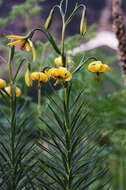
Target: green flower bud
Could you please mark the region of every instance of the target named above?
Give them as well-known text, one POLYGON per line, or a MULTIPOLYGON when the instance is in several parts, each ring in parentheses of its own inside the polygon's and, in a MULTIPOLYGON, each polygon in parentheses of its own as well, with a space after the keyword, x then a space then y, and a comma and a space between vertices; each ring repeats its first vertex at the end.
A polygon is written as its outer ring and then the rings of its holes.
POLYGON ((31 87, 32 86, 32 82, 30 70, 30 66, 29 64, 26 70, 25 77, 25 82, 28 87, 31 87))
POLYGON ((44 26, 45 29, 48 30, 52 22, 55 8, 57 7, 55 6, 50 12, 48 17, 47 18, 45 23, 44 26))
POLYGON ((86 33, 87 23, 87 17, 86 8, 84 8, 82 14, 80 25, 80 34, 83 35, 86 33))

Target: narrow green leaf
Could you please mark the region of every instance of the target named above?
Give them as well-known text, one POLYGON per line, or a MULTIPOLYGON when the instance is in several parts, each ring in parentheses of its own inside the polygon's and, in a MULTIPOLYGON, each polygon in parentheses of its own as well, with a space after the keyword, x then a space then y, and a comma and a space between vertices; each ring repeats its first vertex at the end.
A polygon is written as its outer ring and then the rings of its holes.
POLYGON ((58 134, 57 133, 44 119, 40 118, 40 119, 44 124, 45 122, 45 124, 52 133, 61 141, 64 146, 65 146, 65 143, 62 137, 58 136, 60 135, 58 134))

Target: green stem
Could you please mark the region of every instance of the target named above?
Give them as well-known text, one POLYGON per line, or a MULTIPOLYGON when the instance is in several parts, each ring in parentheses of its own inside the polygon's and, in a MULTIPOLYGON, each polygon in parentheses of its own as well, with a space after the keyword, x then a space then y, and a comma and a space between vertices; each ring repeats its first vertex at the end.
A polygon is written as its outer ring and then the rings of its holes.
POLYGON ((77 68, 73 71, 73 74, 77 72, 90 60, 97 61, 97 58, 93 57, 90 57, 85 60, 84 61, 84 57, 83 57, 79 65, 77 66, 79 67, 75 67, 77 68))
POLYGON ((12 120, 11 127, 11 147, 12 151, 11 149, 12 155, 12 176, 13 180, 12 181, 12 190, 16 190, 16 185, 15 184, 16 182, 15 177, 16 179, 15 165, 15 122, 14 125, 12 120))
POLYGON ((119 162, 120 165, 119 170, 119 188, 120 190, 124 190, 124 183, 123 178, 124 174, 123 171, 124 169, 123 165, 123 161, 124 155, 122 154, 120 154, 119 159, 120 164, 119 162))
POLYGON ((66 190, 72 190, 71 184, 72 184, 71 168, 72 157, 71 154, 72 150, 71 149, 71 142, 70 131, 69 116, 69 102, 68 98, 69 100, 68 93, 68 85, 65 85, 64 90, 64 95, 65 109, 64 108, 65 116, 65 120, 66 134, 65 139, 66 137, 66 150, 67 154, 66 155, 67 171, 67 179, 66 186, 66 190))
POLYGON ((65 105, 67 108, 67 87, 64 87, 64 97, 65 105))
POLYGON ((47 37, 48 41, 49 41, 56 52, 61 55, 61 53, 55 41, 52 36, 49 32, 49 31, 43 28, 37 28, 35 29, 29 33, 26 37, 26 38, 30 38, 31 39, 36 31, 41 31, 39 32, 45 33, 43 34, 47 37))
POLYGON ((37 106, 38 110, 38 115, 41 116, 41 85, 39 81, 38 83, 38 108, 37 106))
MULTIPOLYGON (((42 87, 41 89, 41 84, 42 83, 38 82, 38 108, 37 106, 38 111, 38 115, 41 116, 42 112, 41 111, 41 91, 42 87)), ((41 59, 44 63, 44 59, 45 55, 44 57, 48 43, 46 43, 43 48, 41 59)), ((39 70, 41 73, 41 63, 39 66, 39 70)))
POLYGON ((66 27, 65 24, 65 18, 63 14, 62 16, 63 26, 62 31, 61 44, 61 53, 63 65, 65 68, 66 64, 66 60, 64 48, 65 32, 66 27))
POLYGON ((61 45, 61 54, 64 55, 64 39, 65 33, 65 29, 64 18, 63 20, 63 25, 62 32, 61 45))
POLYGON ((14 47, 10 48, 9 54, 9 58, 8 62, 9 72, 10 86, 10 95, 11 93, 10 100, 10 118, 12 116, 13 110, 13 93, 14 83, 13 78, 13 74, 12 69, 13 71, 12 67, 12 63, 13 55, 12 56, 13 52, 13 48, 15 48, 14 47))
POLYGON ((15 96, 13 92, 14 86, 13 72, 12 63, 13 58, 14 54, 14 47, 12 47, 9 52, 9 58, 8 63, 9 71, 10 87, 10 111, 11 127, 11 132, 10 136, 11 144, 11 148, 12 164, 11 162, 12 166, 12 180, 13 178, 12 182, 11 187, 12 190, 16 190, 15 181, 16 183, 15 176, 16 178, 15 173, 15 149, 14 145, 15 139, 15 121, 14 121, 16 109, 16 105, 13 104, 16 104, 16 101, 14 101, 15 96))

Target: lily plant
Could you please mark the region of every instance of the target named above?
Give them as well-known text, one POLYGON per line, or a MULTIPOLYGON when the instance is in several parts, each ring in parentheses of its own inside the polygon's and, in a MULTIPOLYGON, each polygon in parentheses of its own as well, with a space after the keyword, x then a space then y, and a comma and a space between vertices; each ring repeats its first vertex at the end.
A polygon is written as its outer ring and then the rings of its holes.
POLYGON ((8 85, 4 79, 0 78, 0 93, 5 103, 9 108, 9 112, 6 115, 8 121, 5 128, 1 127, 2 134, 4 135, 0 137, 0 185, 1 189, 18 190, 22 189, 47 190, 94 190, 109 189, 109 185, 108 181, 106 168, 101 166, 102 160, 99 159, 100 150, 97 144, 97 139, 99 132, 97 129, 97 123, 94 118, 91 122, 87 119, 90 112, 89 102, 86 102, 85 95, 86 97, 84 86, 82 89, 78 89, 78 94, 74 95, 72 92, 72 88, 74 85, 74 77, 79 71, 83 69, 86 63, 89 63, 87 70, 95 74, 97 78, 96 81, 100 83, 100 75, 109 71, 109 66, 105 64, 93 57, 85 58, 81 59, 80 63, 75 65, 74 60, 68 56, 65 47, 65 33, 69 24, 77 12, 82 10, 82 14, 80 22, 80 34, 84 37, 87 25, 87 11, 85 5, 81 4, 77 4, 69 16, 68 13, 68 0, 61 0, 60 4, 53 7, 43 27, 34 29, 25 36, 13 35, 8 35, 7 38, 12 41, 8 42, 9 50, 9 55, 8 64, 9 80, 8 85), (54 91, 54 94, 59 94, 55 91, 55 87, 60 85, 63 92, 62 97, 58 97, 55 101, 55 97, 48 95, 49 104, 48 105, 48 110, 46 113, 36 112, 36 117, 39 117, 40 121, 46 126, 47 130, 46 134, 42 128, 40 129, 40 135, 35 139, 27 138, 30 136, 32 129, 32 125, 30 125, 32 116, 28 113, 25 116, 25 109, 27 112, 27 106, 19 106, 18 100, 22 97, 23 92, 18 86, 17 77, 24 64, 26 64, 26 71, 24 75, 25 83, 28 88, 32 87, 34 82, 37 82, 38 98, 39 109, 41 106, 41 90, 44 83, 50 83, 52 80, 51 87, 54 91), (57 55, 54 61, 54 66, 50 67, 48 65, 45 67, 41 66, 41 69, 33 71, 31 63, 25 58, 23 58, 18 67, 16 73, 13 65, 13 61, 15 58, 16 46, 19 46, 21 51, 25 51, 30 52, 32 49, 33 64, 35 64, 37 58, 37 54, 33 42, 32 38, 38 31, 44 33, 57 55), (62 23, 61 43, 58 45, 51 33, 48 31, 52 23, 56 9, 60 11, 62 23))

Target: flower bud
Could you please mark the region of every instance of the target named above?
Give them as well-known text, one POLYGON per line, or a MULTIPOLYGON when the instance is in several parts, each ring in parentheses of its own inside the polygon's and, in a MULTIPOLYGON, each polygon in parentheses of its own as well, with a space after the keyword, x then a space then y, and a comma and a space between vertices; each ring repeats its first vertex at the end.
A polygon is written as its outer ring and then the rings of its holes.
MULTIPOLYGON (((56 67, 60 67, 63 66, 62 57, 60 56, 58 57, 56 57, 54 61, 56 67)), ((67 66, 69 66, 73 64, 74 62, 69 58, 65 61, 67 62, 67 66)))
POLYGON ((16 96, 19 97, 20 96, 22 92, 21 91, 17 86, 16 89, 16 96))
POLYGON ((2 79, 0 79, 0 88, 5 88, 6 86, 6 81, 2 79))
POLYGON ((49 16, 48 16, 44 25, 44 27, 47 31, 48 30, 52 22, 54 12, 55 8, 55 6, 50 12, 49 16))
POLYGON ((31 78, 30 69, 28 65, 25 75, 25 82, 28 87, 31 87, 32 86, 32 82, 31 78))
POLYGON ((60 56, 61 57, 56 57, 54 61, 56 67, 59 67, 63 65, 62 61, 62 57, 60 56))
POLYGON ((87 23, 87 19, 86 8, 84 8, 82 14, 80 25, 80 34, 83 35, 86 33, 87 23))

